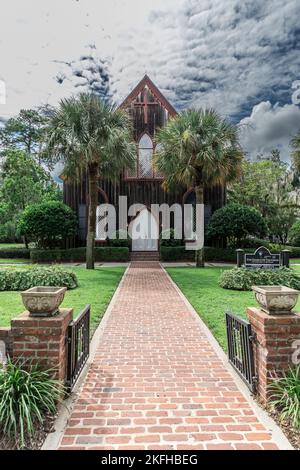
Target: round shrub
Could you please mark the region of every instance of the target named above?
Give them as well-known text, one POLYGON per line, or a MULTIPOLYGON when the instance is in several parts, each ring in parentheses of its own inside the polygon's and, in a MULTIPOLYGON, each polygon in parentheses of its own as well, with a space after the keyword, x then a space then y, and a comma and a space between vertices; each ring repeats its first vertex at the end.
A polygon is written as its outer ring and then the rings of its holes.
POLYGON ((76 273, 64 271, 58 268, 49 268, 36 267, 28 269, 14 269, 0 270, 0 291, 20 291, 28 289, 32 287, 41 286, 67 287, 69 289, 75 289, 78 285, 77 278, 75 274, 76 273))
POLYGON ((236 268, 224 271, 221 275, 219 280, 219 284, 222 288, 236 290, 250 291, 253 285, 281 285, 300 290, 300 278, 294 270, 285 267, 277 269, 258 269, 236 268))
POLYGON ((289 231, 288 236, 289 242, 294 246, 300 246, 300 220, 297 220, 292 226, 289 231))
POLYGON ((113 236, 116 238, 110 238, 109 240, 109 244, 110 246, 119 247, 130 247, 131 238, 126 230, 119 230, 115 232, 114 232, 113 236))
POLYGON ((267 231, 267 226, 261 214, 255 208, 234 203, 225 206, 215 211, 212 216, 208 228, 207 233, 209 238, 215 238, 226 239, 230 242, 231 246, 240 246, 242 240, 252 235, 253 236, 262 237, 266 235, 267 231))
POLYGON ((182 239, 180 239, 176 236, 176 232, 175 230, 171 228, 172 229, 163 230, 160 235, 160 246, 169 246, 167 247, 181 246, 182 244, 182 239))
POLYGON ((72 209, 63 203, 56 201, 49 201, 42 203, 28 206, 24 211, 18 225, 20 232, 20 234, 26 236, 28 239, 37 243, 39 247, 46 248, 52 248, 61 245, 62 241, 68 237, 75 235, 77 227, 77 219, 72 209))

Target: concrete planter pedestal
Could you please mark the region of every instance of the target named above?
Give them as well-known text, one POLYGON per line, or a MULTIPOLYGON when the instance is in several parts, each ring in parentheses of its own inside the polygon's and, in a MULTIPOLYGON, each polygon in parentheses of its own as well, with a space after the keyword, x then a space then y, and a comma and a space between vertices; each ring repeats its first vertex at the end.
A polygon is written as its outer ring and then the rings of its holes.
POLYGON ((40 286, 38 287, 34 287, 25 291, 21 292, 22 300, 25 307, 29 312, 31 317, 51 317, 57 315, 59 312, 58 308, 63 301, 65 293, 67 289, 66 287, 56 287, 40 286))
POLYGON ((291 314, 293 309, 297 302, 299 294, 299 290, 292 289, 285 286, 252 286, 252 289, 255 295, 255 297, 261 308, 265 312, 270 315, 284 315, 291 314))

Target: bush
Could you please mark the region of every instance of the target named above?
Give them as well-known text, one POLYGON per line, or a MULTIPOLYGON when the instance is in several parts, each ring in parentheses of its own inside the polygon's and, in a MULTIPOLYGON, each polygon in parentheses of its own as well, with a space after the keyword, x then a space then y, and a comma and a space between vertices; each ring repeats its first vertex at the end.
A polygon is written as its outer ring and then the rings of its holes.
POLYGON ((300 289, 300 277, 293 270, 288 268, 270 269, 258 269, 234 268, 234 269, 223 271, 219 280, 219 284, 222 288, 236 290, 251 290, 251 286, 256 285, 282 285, 296 289, 300 289))
POLYGON ((290 252, 290 258, 299 258, 300 256, 300 247, 293 246, 287 245, 273 244, 269 245, 271 246, 272 250, 277 251, 285 250, 289 250, 290 252))
MULTIPOLYGON (((205 261, 236 262, 237 258, 236 249, 232 248, 226 248, 204 247, 205 261)), ((184 260, 182 261, 194 260, 194 251, 186 251, 184 246, 170 247, 160 246, 160 257, 162 261, 175 261, 184 260)), ((267 248, 278 252, 284 249, 288 249, 290 252, 290 258, 300 258, 300 247, 284 246, 276 244, 272 244, 267 242, 261 243, 264 240, 255 239, 259 243, 253 243, 253 246, 248 247, 244 248, 245 252, 253 252, 261 246, 265 246, 267 248)))
MULTIPOLYGON (((195 251, 191 250, 186 250, 184 246, 176 246, 172 247, 168 246, 160 246, 160 257, 161 261, 195 261, 195 251)), ((205 261, 217 261, 232 262, 236 261, 236 253, 235 249, 228 249, 209 247, 204 247, 204 253, 205 261)))
POLYGON ((300 430, 300 364, 295 368, 290 368, 287 372, 283 374, 283 377, 275 377, 269 387, 271 405, 279 411, 281 420, 286 422, 291 425, 294 430, 300 430))
POLYGON ((288 235, 288 239, 290 243, 294 246, 300 246, 300 220, 297 220, 292 226, 289 231, 288 235))
MULTIPOLYGON (((30 255, 32 261, 35 262, 85 262, 86 258, 86 247, 79 247, 77 248, 68 249, 62 250, 58 249, 52 250, 41 250, 37 249, 31 250, 30 255)), ((129 249, 126 247, 95 247, 95 261, 114 261, 121 262, 129 260, 129 249)))
POLYGON ((182 245, 182 239, 175 238, 175 234, 176 234, 174 229, 169 229, 161 232, 160 237, 160 246, 167 246, 171 247, 178 246, 182 245))
POLYGON ((0 248, 0 258, 10 259, 29 259, 30 257, 30 251, 29 249, 21 248, 0 248))
POLYGON ((172 246, 174 247, 166 246, 161 246, 160 249, 160 260, 163 261, 193 261, 195 258, 195 252, 193 251, 187 250, 186 251, 185 246, 172 246))
POLYGON ((12 243, 16 242, 19 238, 17 234, 16 233, 16 226, 14 222, 10 221, 7 222, 3 224, 0 224, 0 243, 12 243))
POLYGON ((255 208, 234 203, 232 203, 221 208, 215 211, 211 217, 207 232, 209 238, 216 238, 229 240, 232 246, 240 246, 240 241, 251 235, 260 237, 266 235, 267 231, 267 226, 262 216, 255 208))
POLYGON ((57 404, 62 396, 63 386, 59 381, 53 380, 53 371, 49 370, 43 371, 39 369, 37 365, 32 365, 25 368, 21 363, 14 363, 9 360, 6 367, 0 371, 0 427, 4 437, 14 441, 17 448, 22 448, 34 437, 38 425, 42 425, 45 419, 48 414, 55 415, 57 404))
POLYGON ((0 270, 0 291, 19 291, 28 289, 37 286, 53 286, 66 287, 69 289, 74 289, 78 285, 75 273, 67 272, 57 268, 49 268, 36 267, 28 269, 19 269, 0 270))
POLYGON ((110 246, 119 247, 130 247, 131 240, 129 235, 127 231, 122 230, 118 230, 113 234, 117 237, 116 238, 112 238, 108 241, 110 246), (124 237, 126 238, 120 238, 120 236, 124 237))
POLYGON ((205 261, 211 261, 232 262, 236 262, 237 258, 236 250, 231 248, 227 248, 225 249, 223 248, 205 247, 204 250, 205 261))
POLYGON ((41 248, 50 248, 56 246, 60 246, 63 240, 76 234, 77 222, 76 217, 72 209, 63 203, 55 201, 46 202, 29 206, 25 209, 20 219, 18 227, 19 227, 20 234, 26 236, 28 240, 35 241, 41 248))
POLYGON ((270 251, 271 249, 271 242, 267 240, 258 238, 256 237, 248 237, 248 238, 240 240, 240 243, 238 248, 244 248, 249 250, 250 248, 254 251, 258 248, 262 246, 268 248, 270 251))

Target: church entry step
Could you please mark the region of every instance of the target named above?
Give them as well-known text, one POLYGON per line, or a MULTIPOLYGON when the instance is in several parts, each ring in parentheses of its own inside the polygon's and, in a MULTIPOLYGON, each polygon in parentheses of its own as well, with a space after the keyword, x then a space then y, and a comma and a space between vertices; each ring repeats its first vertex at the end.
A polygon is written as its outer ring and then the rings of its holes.
POLYGON ((131 252, 131 261, 159 261, 159 252, 157 251, 135 251, 131 252))

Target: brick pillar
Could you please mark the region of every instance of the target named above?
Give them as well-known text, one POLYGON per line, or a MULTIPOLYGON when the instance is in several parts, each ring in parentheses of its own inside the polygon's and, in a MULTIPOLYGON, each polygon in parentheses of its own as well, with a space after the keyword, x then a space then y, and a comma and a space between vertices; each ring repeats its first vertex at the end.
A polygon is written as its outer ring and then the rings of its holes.
POLYGON ((28 311, 26 311, 11 321, 11 326, 13 341, 13 358, 17 359, 21 357, 30 360, 34 363, 38 363, 47 368, 53 368, 57 369, 56 378, 64 382, 66 369, 66 334, 68 326, 73 316, 73 309, 60 309, 60 314, 54 317, 44 318, 30 317, 28 311))
POLYGON ((293 342, 300 339, 300 313, 285 315, 269 315, 257 308, 252 307, 247 309, 248 317, 252 327, 252 331, 256 336, 256 340, 254 343, 254 357, 256 368, 256 373, 258 378, 257 391, 262 402, 266 404, 268 397, 268 385, 271 381, 272 374, 276 373, 280 376, 283 371, 288 369, 289 365, 292 365, 292 355, 295 350, 293 347, 293 342))
POLYGON ((12 357, 13 347, 13 343, 12 339, 11 328, 9 327, 1 327, 0 330, 0 341, 3 341, 5 345, 6 350, 6 354, 7 354, 11 357, 12 357))

